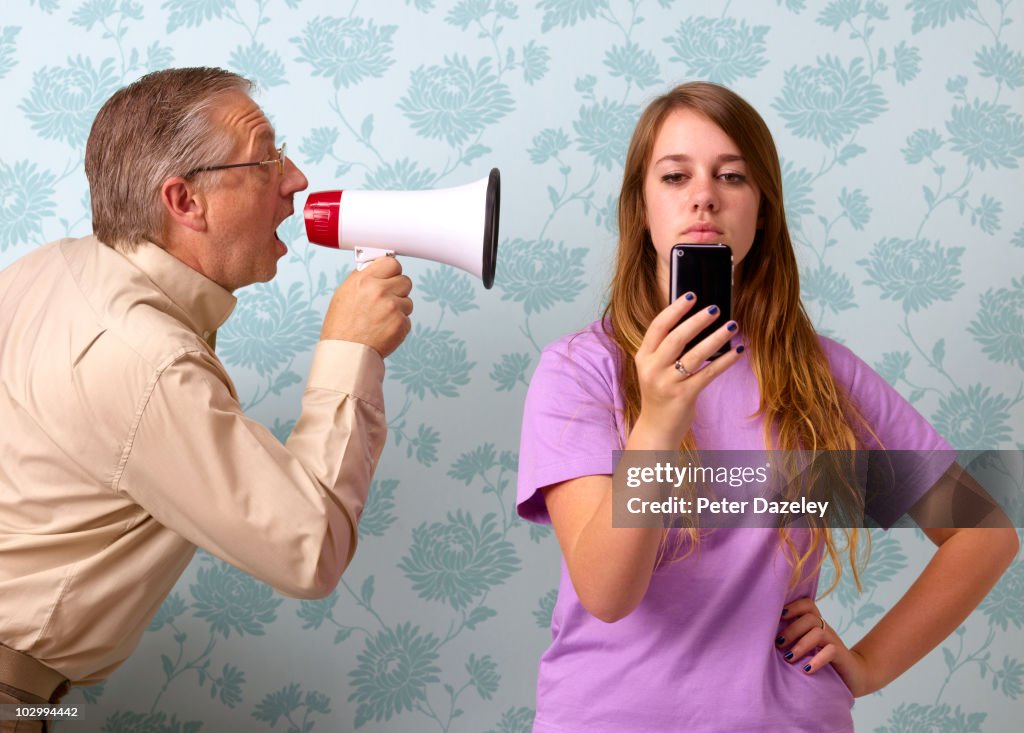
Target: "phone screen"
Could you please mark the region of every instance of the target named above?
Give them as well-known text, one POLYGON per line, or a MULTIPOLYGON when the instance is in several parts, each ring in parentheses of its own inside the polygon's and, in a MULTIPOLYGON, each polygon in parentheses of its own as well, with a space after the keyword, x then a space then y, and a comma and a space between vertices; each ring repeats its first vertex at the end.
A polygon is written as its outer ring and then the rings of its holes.
MULTIPOLYGON (((703 330, 685 346, 684 353, 731 319, 732 291, 732 250, 727 244, 683 244, 675 244, 671 252, 670 303, 691 290, 696 295, 696 302, 689 314, 712 305, 718 305, 719 315, 712 324, 703 330)), ((732 348, 730 340, 709 358, 716 358, 729 352, 732 348)))

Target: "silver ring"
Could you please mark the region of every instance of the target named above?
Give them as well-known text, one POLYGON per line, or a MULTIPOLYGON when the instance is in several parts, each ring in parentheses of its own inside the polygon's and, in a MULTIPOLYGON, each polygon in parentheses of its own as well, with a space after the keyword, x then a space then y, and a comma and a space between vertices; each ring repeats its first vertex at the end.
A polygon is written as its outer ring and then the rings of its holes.
POLYGON ((682 364, 681 359, 675 360, 675 368, 679 373, 683 375, 683 379, 691 377, 694 373, 690 371, 682 364))

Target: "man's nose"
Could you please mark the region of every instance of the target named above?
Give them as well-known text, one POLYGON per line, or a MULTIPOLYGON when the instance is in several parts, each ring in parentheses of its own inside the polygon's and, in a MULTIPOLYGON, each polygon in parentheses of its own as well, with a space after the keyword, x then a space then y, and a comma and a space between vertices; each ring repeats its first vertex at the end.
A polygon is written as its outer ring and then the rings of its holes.
POLYGON ((286 159, 284 174, 282 181, 282 192, 286 195, 290 195, 308 188, 308 179, 290 157, 286 159))

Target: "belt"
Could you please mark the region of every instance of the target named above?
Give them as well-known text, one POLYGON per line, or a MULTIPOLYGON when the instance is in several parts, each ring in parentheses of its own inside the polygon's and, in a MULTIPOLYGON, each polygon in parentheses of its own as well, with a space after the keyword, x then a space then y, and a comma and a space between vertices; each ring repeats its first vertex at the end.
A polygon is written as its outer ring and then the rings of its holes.
POLYGON ((70 687, 70 682, 61 674, 28 655, 0 644, 0 689, 25 703, 43 704, 50 703, 55 704, 66 694, 70 687))

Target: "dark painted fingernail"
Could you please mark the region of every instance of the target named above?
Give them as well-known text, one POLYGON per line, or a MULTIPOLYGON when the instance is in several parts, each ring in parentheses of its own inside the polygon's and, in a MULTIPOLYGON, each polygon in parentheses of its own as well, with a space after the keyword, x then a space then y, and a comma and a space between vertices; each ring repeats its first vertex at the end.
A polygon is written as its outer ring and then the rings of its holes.
MULTIPOLYGON (((781 616, 784 617, 788 614, 788 609, 785 609, 785 607, 782 611, 781 616)), ((741 348, 743 347, 738 347, 741 348)))
POLYGON ((785 639, 784 636, 779 635, 774 642, 778 645, 784 643, 785 639))
POLYGON ((812 668, 811 664, 808 664, 804 666, 803 669, 805 672, 810 672, 812 668))
POLYGON ((696 298, 695 297, 694 293, 690 292, 688 292, 683 296, 686 301, 692 301, 696 298))
POLYGON ((734 332, 737 328, 738 327, 736 322, 730 322, 727 326, 727 330, 731 332, 734 332))
POLYGON ((784 659, 788 661, 793 659, 794 655, 794 654, 791 650, 784 655, 784 659))
POLYGON ((745 347, 741 345, 736 348, 736 352, 737 354, 741 354, 745 351, 745 347))
POLYGON ((714 305, 713 305, 708 308, 708 313, 711 315, 717 315, 719 311, 718 307, 714 305))

